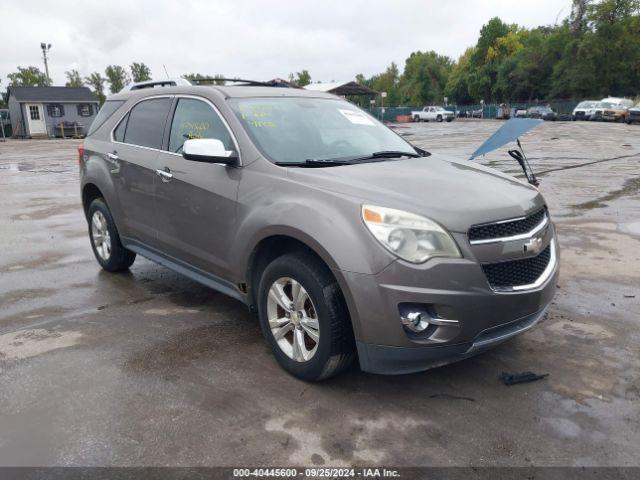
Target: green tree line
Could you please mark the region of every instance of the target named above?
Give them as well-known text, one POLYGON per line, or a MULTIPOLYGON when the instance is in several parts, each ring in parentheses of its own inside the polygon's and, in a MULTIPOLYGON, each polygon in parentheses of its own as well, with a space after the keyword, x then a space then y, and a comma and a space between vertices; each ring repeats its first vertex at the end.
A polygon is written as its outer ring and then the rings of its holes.
MULTIPOLYGON (((132 81, 137 82, 151 80, 151 69, 144 63, 133 62, 130 66, 129 72, 123 67, 119 65, 110 65, 105 69, 104 76, 99 72, 94 72, 83 78, 78 70, 74 69, 65 72, 66 80, 65 86, 78 88, 79 87, 88 86, 96 95, 102 104, 105 99, 105 86, 108 86, 110 93, 115 93, 121 90, 126 85, 132 81)), ((44 72, 35 66, 23 67, 18 66, 16 72, 8 73, 9 86, 50 86, 51 82, 44 72)))
MULTIPOLYGON (((65 86, 77 88, 87 86, 96 94, 101 104, 106 100, 106 87, 111 94, 119 92, 130 82, 140 82, 152 79, 152 72, 146 64, 141 62, 134 62, 130 65, 129 70, 119 65, 108 65, 103 74, 97 71, 83 77, 78 70, 74 69, 65 72, 66 79, 65 86)), ((8 73, 9 86, 50 86, 51 82, 44 72, 35 66, 23 67, 18 66, 16 72, 8 73)), ((209 79, 212 84, 224 84, 223 75, 205 75, 198 73, 191 73, 181 76, 192 81, 201 81, 209 79)), ((0 99, 0 107, 6 106, 6 92, 0 99)))
POLYGON ((420 105, 444 102, 445 96, 451 104, 476 104, 483 100, 487 102, 530 102, 536 100, 601 98, 608 95, 625 96, 636 96, 640 94, 640 0, 573 0, 571 14, 559 24, 528 29, 515 24, 508 24, 497 18, 492 18, 482 28, 476 45, 469 47, 456 61, 432 51, 412 53, 406 60, 403 73, 394 62, 382 73, 366 78, 361 74, 356 77, 357 81, 379 92, 387 92, 386 105, 420 105))

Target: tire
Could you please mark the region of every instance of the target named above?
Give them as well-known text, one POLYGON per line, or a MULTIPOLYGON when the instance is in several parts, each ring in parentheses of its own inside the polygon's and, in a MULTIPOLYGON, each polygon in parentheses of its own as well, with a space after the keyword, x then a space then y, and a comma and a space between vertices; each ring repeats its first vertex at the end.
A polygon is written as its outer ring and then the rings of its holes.
POLYGON ((103 269, 112 272, 122 271, 128 269, 134 262, 136 257, 135 253, 128 250, 122 245, 118 232, 110 212, 106 204, 102 198, 97 198, 90 204, 88 212, 88 227, 90 240, 93 252, 96 259, 103 269), (106 232, 106 239, 104 233, 101 232, 106 232))
POLYGON ((436 119, 438 123, 439 122, 441 123, 443 120, 442 116, 438 115, 436 119))
POLYGON ((419 116, 415 115, 417 116, 414 116, 414 122, 420 123, 419 122, 421 121, 419 116))
POLYGON ((453 118, 447 118, 446 122, 449 123, 453 121, 453 118))
POLYGON ((292 375, 305 381, 320 381, 336 375, 348 367, 355 356, 353 331, 344 298, 337 283, 326 266, 314 256, 305 252, 299 252, 284 255, 277 258, 265 268, 260 281, 257 298, 259 319, 262 331, 279 364, 292 375), (296 310, 304 312, 304 316, 288 314, 281 305, 292 300, 293 281, 298 283, 301 299, 296 310), (286 296, 285 301, 276 302, 270 294, 271 288, 286 296), (318 327, 310 330, 318 336, 316 343, 308 333, 314 321, 318 327), (303 348, 296 349, 295 338, 303 338, 303 348), (273 322, 270 326, 269 315, 282 320, 278 323, 273 322), (274 335, 287 331, 278 341, 274 335))

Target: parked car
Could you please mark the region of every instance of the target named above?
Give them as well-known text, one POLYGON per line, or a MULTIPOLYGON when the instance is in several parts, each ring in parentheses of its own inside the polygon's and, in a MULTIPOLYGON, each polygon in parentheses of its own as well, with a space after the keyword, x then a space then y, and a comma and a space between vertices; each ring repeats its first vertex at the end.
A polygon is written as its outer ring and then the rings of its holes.
POLYGON ((613 105, 601 101, 597 103, 593 113, 590 120, 593 121, 602 121, 603 119, 603 113, 606 108, 613 107, 613 105))
POLYGON ((474 118, 483 118, 483 109, 481 108, 482 109, 472 110, 471 113, 471 117, 474 118))
POLYGON ((637 122, 640 122, 640 103, 639 103, 634 107, 629 109, 628 111, 628 115, 625 121, 629 124, 637 122))
POLYGON ((517 109, 515 113, 515 117, 518 118, 527 118, 527 110, 523 109, 517 109))
POLYGON ((601 120, 608 121, 625 122, 628 114, 628 109, 634 106, 633 101, 628 99, 610 97, 602 100, 602 107, 601 120))
POLYGON ((316 91, 236 85, 131 89, 108 97, 79 149, 81 195, 91 246, 97 262, 110 273, 128 269, 139 254, 243 302, 256 313, 266 340, 279 364, 294 376, 307 380, 320 380, 341 372, 357 356, 364 371, 387 374, 415 372, 470 357, 529 329, 539 322, 554 295, 558 270, 558 243, 544 198, 535 187, 486 166, 436 155, 418 149, 361 109, 338 97, 316 91))
POLYGON ((442 107, 436 106, 428 106, 423 108, 423 110, 417 111, 412 111, 411 114, 415 122, 426 121, 424 122, 433 121, 441 122, 444 121, 451 122, 455 117, 454 111, 446 110, 442 107))
POLYGON ((503 103, 498 106, 496 115, 496 119, 509 120, 511 117, 511 107, 507 104, 503 103))
POLYGON ((531 107, 527 110, 527 117, 532 118, 541 119, 551 121, 557 121, 557 113, 547 106, 535 106, 531 107))
POLYGON ((572 121, 583 120, 591 120, 591 118, 595 113, 596 108, 599 102, 597 101, 587 100, 579 103, 574 109, 572 113, 572 121))

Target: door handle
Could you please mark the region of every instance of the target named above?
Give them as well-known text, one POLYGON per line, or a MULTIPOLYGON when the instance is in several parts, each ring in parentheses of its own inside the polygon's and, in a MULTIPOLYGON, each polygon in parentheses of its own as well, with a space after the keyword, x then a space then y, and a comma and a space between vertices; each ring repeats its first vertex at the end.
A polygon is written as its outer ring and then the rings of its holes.
POLYGON ((173 177, 173 175, 170 171, 168 167, 165 167, 165 170, 159 169, 156 170, 157 175, 162 179, 162 181, 166 182, 170 181, 173 177))
POLYGON ((116 152, 109 152, 108 154, 107 152, 107 157, 111 160, 115 161, 119 160, 119 157, 116 152))

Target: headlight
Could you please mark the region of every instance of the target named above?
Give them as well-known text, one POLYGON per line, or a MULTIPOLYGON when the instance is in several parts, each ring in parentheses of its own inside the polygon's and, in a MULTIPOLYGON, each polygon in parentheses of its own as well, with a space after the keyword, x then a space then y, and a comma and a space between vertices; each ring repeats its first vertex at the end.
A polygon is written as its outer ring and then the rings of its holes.
POLYGON ((369 205, 362 205, 362 217, 366 226, 377 240, 392 253, 403 259, 413 263, 422 263, 433 257, 452 257, 457 258, 461 257, 460 251, 451 236, 439 225, 433 221, 422 216, 399 210, 369 205))

